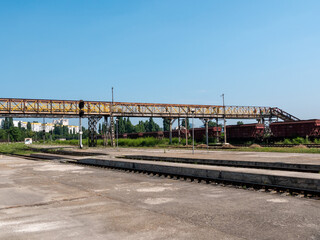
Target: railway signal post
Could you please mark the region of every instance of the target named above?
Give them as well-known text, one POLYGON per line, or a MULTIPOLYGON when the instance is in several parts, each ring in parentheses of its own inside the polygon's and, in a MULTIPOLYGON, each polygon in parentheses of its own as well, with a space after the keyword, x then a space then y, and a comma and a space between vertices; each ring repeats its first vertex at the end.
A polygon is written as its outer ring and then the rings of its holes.
POLYGON ((81 120, 84 115, 84 109, 83 111, 84 106, 84 102, 85 101, 81 100, 79 102, 79 146, 81 150, 83 148, 82 139, 82 133, 83 135, 82 128, 82 122, 81 120))

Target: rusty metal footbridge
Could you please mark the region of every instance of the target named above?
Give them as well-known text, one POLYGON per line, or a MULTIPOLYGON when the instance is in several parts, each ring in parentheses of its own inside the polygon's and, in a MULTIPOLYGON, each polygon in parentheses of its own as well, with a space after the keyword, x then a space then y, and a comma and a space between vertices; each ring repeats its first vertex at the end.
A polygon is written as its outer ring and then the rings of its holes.
MULTIPOLYGON (((109 116, 113 127, 113 117, 143 117, 166 118, 170 119, 171 126, 175 119, 182 118, 190 118, 192 117, 201 119, 207 124, 209 119, 217 119, 221 118, 228 119, 257 119, 263 121, 267 119, 277 118, 286 121, 296 121, 300 119, 276 107, 248 106, 233 106, 211 105, 170 104, 144 103, 113 102, 101 101, 84 101, 84 113, 83 117, 87 117, 89 121, 89 130, 94 135, 96 124, 103 116, 106 120, 109 116)), ((41 117, 52 118, 78 118, 80 110, 79 105, 80 100, 59 100, 35 99, 0 98, 0 117, 5 117, 26 118, 30 117, 35 118, 41 117)))

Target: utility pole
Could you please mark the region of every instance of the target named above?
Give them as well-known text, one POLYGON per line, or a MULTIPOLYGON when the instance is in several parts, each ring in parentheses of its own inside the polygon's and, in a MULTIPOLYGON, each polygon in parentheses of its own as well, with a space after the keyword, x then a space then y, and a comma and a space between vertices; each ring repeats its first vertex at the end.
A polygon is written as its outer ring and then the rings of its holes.
POLYGON ((115 136, 114 132, 115 134, 113 114, 114 97, 114 89, 112 86, 112 99, 110 113, 110 119, 111 135, 111 143, 112 147, 115 147, 115 136))
POLYGON ((112 105, 114 101, 114 97, 113 90, 114 88, 112 86, 112 105))
POLYGON ((223 103, 224 115, 224 144, 228 143, 227 142, 227 138, 226 123, 226 111, 225 107, 224 94, 221 95, 223 99, 223 103))

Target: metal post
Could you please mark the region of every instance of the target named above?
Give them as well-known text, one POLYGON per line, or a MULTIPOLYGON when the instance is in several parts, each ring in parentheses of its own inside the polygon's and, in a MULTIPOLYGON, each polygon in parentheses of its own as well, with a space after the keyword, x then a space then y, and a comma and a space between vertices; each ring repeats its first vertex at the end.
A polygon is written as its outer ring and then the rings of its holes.
POLYGON ((219 143, 219 135, 218 128, 219 130, 218 118, 216 118, 216 125, 217 129, 216 134, 216 142, 219 143))
POLYGON ((110 120, 111 136, 111 143, 112 147, 115 147, 115 134, 114 136, 115 131, 114 126, 113 111, 114 100, 113 87, 112 88, 112 100, 110 110, 110 120))
POLYGON ((106 142, 105 141, 105 146, 108 146, 108 117, 107 116, 103 117, 105 118, 105 131, 104 135, 105 133, 105 138, 104 138, 106 142))
POLYGON ((194 114, 195 110, 191 110, 192 114, 192 154, 194 154, 194 114))
POLYGON ((113 90, 114 88, 112 86, 112 105, 114 102, 114 97, 113 90))
POLYGON ((186 147, 188 144, 188 127, 187 118, 185 118, 185 133, 186 143, 186 147))
POLYGON ((208 137, 208 119, 205 119, 205 126, 206 136, 206 140, 207 150, 209 147, 208 142, 209 144, 208 137))
POLYGON ((170 122, 169 127, 169 141, 171 145, 172 143, 172 119, 169 119, 170 122))
POLYGON ((227 142, 227 138, 226 123, 226 114, 225 105, 224 98, 224 94, 222 94, 223 102, 224 116, 224 144, 228 143, 227 142))
POLYGON ((43 141, 45 144, 45 118, 43 118, 43 141))
POLYGON ((116 122, 116 139, 117 137, 116 141, 117 139, 116 145, 117 143, 117 152, 119 150, 118 147, 118 140, 119 126, 118 127, 119 123, 119 119, 117 117, 116 122))
POLYGON ((178 134, 179 144, 181 144, 180 130, 180 118, 178 118, 178 134))
POLYGON ((81 117, 79 117, 79 146, 81 150, 83 148, 82 139, 82 133, 83 135, 82 128, 82 124, 81 117))

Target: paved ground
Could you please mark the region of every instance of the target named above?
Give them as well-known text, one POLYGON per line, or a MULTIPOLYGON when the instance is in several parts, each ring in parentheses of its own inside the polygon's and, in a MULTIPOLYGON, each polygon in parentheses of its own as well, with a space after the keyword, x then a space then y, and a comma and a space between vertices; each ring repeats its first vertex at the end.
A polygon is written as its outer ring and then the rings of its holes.
POLYGON ((75 165, 69 165, 51 161, 42 162, 26 160, 13 157, 0 156, 0 239, 320 239, 320 201, 247 190, 168 179, 139 174, 75 165))

